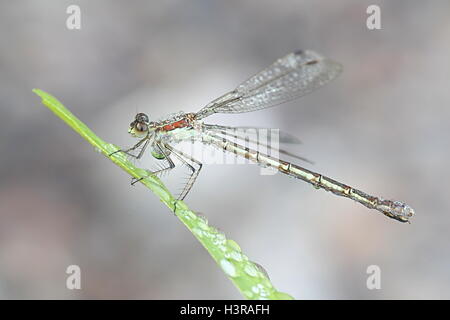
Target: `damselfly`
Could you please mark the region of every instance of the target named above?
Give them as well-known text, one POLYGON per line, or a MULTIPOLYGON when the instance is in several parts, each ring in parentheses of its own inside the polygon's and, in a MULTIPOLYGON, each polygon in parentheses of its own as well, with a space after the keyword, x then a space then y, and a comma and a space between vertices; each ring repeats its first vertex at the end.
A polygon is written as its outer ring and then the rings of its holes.
POLYGON ((194 140, 217 147, 224 151, 231 152, 263 166, 273 168, 284 174, 300 179, 316 187, 353 200, 371 209, 375 209, 388 217, 404 222, 408 222, 415 212, 411 207, 399 201, 388 200, 370 195, 320 174, 291 163, 231 141, 226 137, 229 127, 205 124, 201 119, 216 113, 240 113, 254 111, 274 106, 302 96, 322 86, 339 75, 342 69, 340 64, 324 57, 310 50, 293 52, 279 59, 270 66, 242 83, 238 87, 209 103, 197 113, 181 113, 153 123, 145 113, 138 113, 130 124, 129 133, 140 139, 133 147, 123 150, 118 150, 138 159, 142 157, 146 149, 150 147, 152 156, 164 163, 160 169, 149 173, 157 175, 170 170, 176 166, 172 158, 176 158, 188 167, 190 171, 190 176, 178 198, 180 200, 184 199, 192 187, 202 167, 202 163, 198 160, 173 147, 173 144, 188 140, 194 140))

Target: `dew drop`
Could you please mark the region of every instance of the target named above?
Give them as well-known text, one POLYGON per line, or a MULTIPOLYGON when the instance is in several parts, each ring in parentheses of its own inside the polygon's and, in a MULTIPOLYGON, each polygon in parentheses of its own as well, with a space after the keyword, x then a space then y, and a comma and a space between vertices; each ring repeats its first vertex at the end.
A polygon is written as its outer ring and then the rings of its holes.
POLYGON ((214 245, 218 246, 221 245, 219 246, 224 246, 225 248, 224 243, 225 245, 225 241, 219 237, 215 236, 212 241, 214 245))
POLYGON ((227 245, 233 249, 238 252, 241 252, 241 248, 240 247, 234 240, 228 239, 227 241, 227 245))
POLYGON ((229 257, 234 260, 239 262, 243 261, 243 258, 241 253, 236 251, 232 251, 229 253, 229 257))
POLYGON ((201 237, 205 236, 204 235, 203 231, 198 228, 194 228, 192 231, 194 234, 201 238, 201 237))
POLYGON ((217 233, 216 235, 216 239, 221 242, 225 243, 226 242, 226 238, 224 234, 222 233, 217 233))
POLYGON ((252 277, 256 277, 258 273, 258 271, 254 266, 250 265, 246 265, 244 269, 245 273, 246 273, 252 277))
POLYGON ((221 233, 217 233, 212 235, 212 241, 214 245, 222 245, 222 246, 226 244, 226 239, 225 235, 221 233))
POLYGON ((267 272, 264 267, 263 267, 259 264, 253 261, 252 262, 261 273, 268 279, 270 279, 270 278, 267 272))
POLYGON ((225 259, 223 259, 220 261, 220 265, 223 270, 228 276, 232 277, 236 277, 237 275, 236 269, 234 265, 229 261, 225 259))
POLYGON ((196 215, 199 219, 201 221, 206 224, 208 224, 208 220, 204 214, 197 212, 196 211, 196 215))
POLYGON ((213 235, 214 233, 214 236, 219 233, 220 233, 220 232, 217 228, 213 226, 209 226, 210 231, 213 235))
POLYGON ((198 221, 198 225, 201 229, 205 230, 205 231, 209 229, 208 225, 201 221, 198 221))
POLYGON ((187 216, 191 217, 190 218, 195 220, 196 219, 196 215, 192 212, 191 211, 187 211, 186 217, 187 216))
POLYGON ((252 288, 252 290, 259 295, 258 299, 263 299, 269 295, 267 288, 265 288, 262 284, 258 284, 252 288), (253 290, 254 287, 255 290, 253 290), (256 290, 257 292, 254 291, 256 290))

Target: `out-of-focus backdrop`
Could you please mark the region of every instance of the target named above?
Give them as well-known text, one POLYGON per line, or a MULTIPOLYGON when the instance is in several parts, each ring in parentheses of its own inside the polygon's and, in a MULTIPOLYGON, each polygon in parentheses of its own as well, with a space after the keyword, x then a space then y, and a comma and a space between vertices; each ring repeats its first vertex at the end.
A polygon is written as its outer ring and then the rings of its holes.
POLYGON ((206 122, 279 128, 302 139, 303 144, 288 149, 316 161, 307 167, 371 193, 408 202, 417 212, 411 225, 398 223, 347 199, 340 198, 283 175, 264 176, 252 165, 208 165, 204 169, 186 202, 193 209, 206 215, 210 223, 238 242, 249 257, 264 266, 276 288, 299 299, 328 298, 402 298, 450 298, 450 200, 448 188, 450 151, 450 1, 267 1, 72 1, 0 1, 0 298, 57 298, 240 299, 240 295, 198 242, 153 194, 141 186, 131 187, 129 177, 97 152, 39 103, 31 88, 40 88, 56 96, 103 139, 125 147, 135 142, 126 132, 136 110, 147 113, 154 119, 182 110, 195 111, 282 56, 296 49, 313 49, 344 64, 344 72, 337 80, 308 96, 278 107, 248 114, 211 116, 206 122), (66 290, 66 267, 73 264, 81 266, 82 290, 66 290), (66 29, 67 7, 73 3, 81 7, 81 30, 66 29), (381 7, 381 30, 368 30, 366 8, 373 3, 381 7), (381 268, 381 290, 368 290, 366 284, 370 264, 381 268))

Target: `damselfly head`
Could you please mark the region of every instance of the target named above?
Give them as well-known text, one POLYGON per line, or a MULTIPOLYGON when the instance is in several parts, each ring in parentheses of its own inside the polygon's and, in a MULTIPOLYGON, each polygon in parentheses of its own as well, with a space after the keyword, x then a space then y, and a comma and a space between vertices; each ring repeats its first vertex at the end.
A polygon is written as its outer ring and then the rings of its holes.
POLYGON ((138 137, 146 135, 148 133, 150 124, 149 119, 147 115, 143 113, 138 113, 135 117, 134 121, 130 123, 130 127, 128 131, 132 136, 138 137))

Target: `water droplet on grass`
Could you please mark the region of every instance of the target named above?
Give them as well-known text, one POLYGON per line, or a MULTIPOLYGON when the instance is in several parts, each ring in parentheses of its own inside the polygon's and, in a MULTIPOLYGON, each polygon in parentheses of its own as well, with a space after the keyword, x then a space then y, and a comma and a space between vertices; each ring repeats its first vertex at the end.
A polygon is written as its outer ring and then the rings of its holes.
POLYGON ((213 236, 215 237, 212 240, 213 244, 216 245, 225 245, 226 241, 226 239, 224 235, 219 233, 213 236))
POLYGON ((220 261, 220 265, 223 270, 227 275, 231 277, 235 277, 237 276, 237 272, 235 266, 229 261, 225 259, 223 259, 220 261))
POLYGON ((192 231, 193 233, 199 237, 203 237, 204 235, 203 231, 198 228, 194 228, 192 231))
POLYGON ((256 268, 254 266, 250 265, 246 265, 244 269, 245 273, 252 277, 256 277, 258 273, 256 268))
POLYGON ((226 238, 224 234, 222 233, 217 233, 215 237, 216 237, 217 241, 223 242, 224 243, 226 242, 226 238))
POLYGON ((268 279, 270 279, 269 275, 268 274, 264 267, 263 267, 259 264, 253 261, 252 261, 253 263, 260 272, 268 279))
POLYGON ((239 262, 243 261, 243 257, 241 253, 236 251, 232 251, 228 254, 230 258, 234 260, 239 262))
POLYGON ((193 212, 189 211, 184 211, 187 212, 186 215, 187 216, 190 218, 195 220, 196 218, 196 216, 193 212))
POLYGON ((208 224, 208 220, 207 218, 204 214, 197 212, 196 211, 196 215, 200 220, 201 221, 206 224, 208 224))
POLYGON ((208 225, 201 221, 198 221, 197 223, 200 228, 206 231, 206 230, 210 230, 209 229, 208 225))
POLYGON ((227 241, 227 245, 233 249, 238 252, 241 252, 241 248, 240 247, 234 240, 228 239, 227 241))
POLYGON ((258 284, 252 287, 252 291, 259 296, 258 299, 263 299, 269 295, 267 288, 265 288, 262 284, 258 284))

